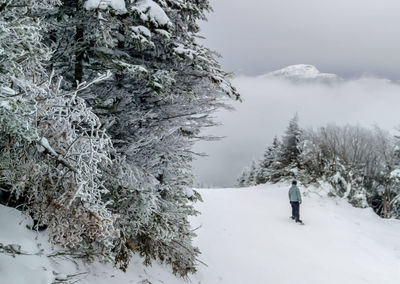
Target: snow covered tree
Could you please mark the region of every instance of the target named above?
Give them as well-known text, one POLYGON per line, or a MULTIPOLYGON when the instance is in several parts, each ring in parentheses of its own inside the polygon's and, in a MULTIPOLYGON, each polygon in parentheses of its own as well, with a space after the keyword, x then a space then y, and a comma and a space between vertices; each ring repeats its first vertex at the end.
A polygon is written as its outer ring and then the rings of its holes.
POLYGON ((383 202, 383 211, 382 213, 383 217, 389 218, 392 217, 396 218, 400 218, 400 189, 399 191, 400 185, 400 167, 398 164, 396 168, 390 174, 390 183, 392 187, 392 192, 389 196, 386 191, 385 193, 383 202))
POLYGON ((248 186, 252 186, 256 185, 256 177, 258 169, 258 165, 256 161, 254 159, 251 164, 251 166, 248 173, 247 180, 246 182, 248 186))
POLYGON ((301 137, 302 132, 298 124, 298 115, 296 114, 289 122, 289 124, 282 138, 282 153, 280 157, 280 160, 282 164, 282 167, 286 167, 294 164, 298 166, 298 157, 300 154, 300 149, 299 144, 301 137))
POLYGON ((215 53, 197 43, 198 20, 205 20, 205 13, 211 9, 208 1, 186 1, 146 0, 126 1, 80 0, 50 1, 10 0, 0 5, 0 49, 2 56, 0 63, 0 84, 1 161, 1 187, 26 197, 28 211, 40 222, 47 225, 53 242, 91 254, 99 254, 116 262, 122 269, 126 269, 133 252, 143 255, 148 265, 155 258, 171 265, 174 273, 183 276, 195 271, 196 257, 200 251, 190 243, 194 235, 190 228, 188 216, 197 214, 191 203, 201 198, 192 188, 191 147, 195 140, 209 138, 200 136, 200 128, 215 125, 209 114, 221 107, 228 107, 223 100, 239 96, 217 63, 215 53))
POLYGON ((399 217, 399 184, 400 186, 399 179, 400 157, 399 145, 398 141, 388 133, 377 127, 374 128, 375 132, 376 142, 375 151, 379 157, 376 161, 373 173, 372 180, 375 186, 374 197, 379 197, 380 203, 375 210, 384 218, 390 218, 393 216, 399 217))
POLYGON ((391 208, 391 216, 396 218, 400 218, 400 146, 398 141, 399 137, 396 137, 396 140, 393 153, 393 170, 390 174, 392 189, 393 194, 392 195, 390 204, 391 208))
MULTIPOLYGON (((32 16, 32 12, 41 9, 51 8, 52 3, 47 1, 3 1, 0 5, 0 54, 1 54, 0 65, 0 138, 3 145, 10 143, 14 140, 14 136, 19 137, 28 142, 37 141, 39 137, 35 128, 32 124, 32 115, 36 110, 37 101, 35 99, 36 93, 45 92, 40 83, 48 81, 42 62, 50 57, 50 50, 41 43, 41 31, 43 27, 40 21, 39 21, 32 16), (32 9, 28 8, 32 5, 32 9)), ((1 153, 0 162, 2 164, 0 172, 2 176, 7 177, 4 170, 9 170, 8 173, 14 175, 12 170, 16 162, 1 153)), ((7 184, 7 180, 0 179, 0 190, 10 192, 12 183, 7 184)))
MULTIPOLYGON (((249 185, 253 185, 268 182, 278 182, 285 179, 291 179, 297 175, 298 171, 301 167, 300 155, 301 153, 301 137, 302 131, 298 124, 298 117, 297 113, 290 121, 285 133, 282 137, 280 142, 276 136, 274 139, 272 145, 268 147, 261 162, 256 166, 254 163, 249 170, 246 183, 249 185)), ((243 177, 241 176, 239 180, 243 177)))
POLYGON ((298 171, 301 167, 300 155, 302 130, 300 128, 298 124, 298 118, 297 113, 290 121, 285 133, 282 137, 279 147, 274 151, 276 158, 273 163, 269 168, 269 174, 271 182, 275 182, 279 181, 283 179, 291 179, 297 175, 298 171))
MULTIPOLYGON (((7 131, 1 145, 3 155, 1 167, 6 169, 1 178, 2 182, 18 195, 26 196, 28 212, 41 223, 47 225, 51 241, 63 246, 77 250, 84 255, 96 254, 105 257, 111 257, 114 240, 119 237, 119 232, 114 225, 115 217, 103 201, 103 195, 109 191, 104 185, 102 168, 111 163, 110 154, 112 150, 111 140, 104 132, 97 116, 90 111, 83 100, 76 96, 76 92, 65 93, 49 83, 45 83, 48 92, 36 93, 36 110, 28 116, 36 137, 32 139, 7 131), (13 167, 9 162, 19 160, 19 163, 12 162, 13 167)), ((8 111, 15 111, 12 107, 8 111)))
POLYGON ((237 186, 240 187, 244 187, 248 186, 247 182, 248 180, 249 170, 250 169, 247 168, 243 169, 240 175, 237 180, 237 186))
MULTIPOLYGON (((101 167, 106 166, 111 162, 110 155, 112 148, 111 140, 104 132, 97 116, 88 109, 84 100, 77 96, 77 92, 89 87, 93 83, 79 85, 76 90, 68 92, 59 89, 60 81, 56 82, 46 73, 44 64, 50 57, 52 51, 42 43, 41 36, 45 26, 36 15, 53 8, 57 1, 8 1, 0 5, 0 49, 2 53, 0 72, 0 188, 14 193, 17 198, 23 196, 25 204, 24 210, 41 223, 47 225, 51 242, 76 250, 83 255, 100 255, 104 258, 111 257, 114 241, 119 237, 119 230, 114 227, 115 218, 103 200, 103 196, 108 190, 104 187, 101 167)), ((106 79, 110 75, 106 74, 95 81, 106 79)))
POLYGON ((277 137, 274 137, 272 145, 268 147, 264 154, 263 158, 260 163, 256 174, 256 184, 263 184, 267 182, 271 179, 272 171, 273 164, 277 161, 277 156, 278 150, 280 146, 280 142, 277 137))
POLYGON ((192 159, 191 147, 195 140, 200 139, 200 128, 215 125, 209 114, 221 107, 227 107, 223 100, 228 97, 237 98, 238 94, 227 79, 227 74, 221 70, 213 52, 197 43, 196 39, 199 28, 197 21, 205 19, 205 13, 211 9, 208 1, 138 0, 134 1, 66 0, 59 8, 47 14, 46 18, 49 28, 45 42, 55 50, 50 62, 57 75, 63 75, 67 82, 61 86, 67 91, 79 82, 83 82, 95 77, 99 72, 112 71, 112 77, 88 88, 80 94, 100 118, 103 126, 111 136, 118 157, 124 161, 124 166, 110 171, 126 177, 121 171, 140 173, 127 184, 115 183, 114 192, 108 197, 115 201, 113 209, 120 213, 119 228, 124 236, 120 245, 119 263, 124 269, 129 261, 128 243, 135 242, 135 250, 146 256, 146 264, 152 259, 158 259, 172 264, 174 272, 182 276, 195 271, 196 248, 191 245, 192 234, 186 217, 197 214, 190 204, 199 198, 198 194, 190 190, 193 180, 190 167, 192 159), (147 212, 139 228, 131 228, 132 221, 142 218, 138 212, 147 212), (131 203, 144 207, 137 210, 131 210, 131 203), (132 201, 119 203, 118 199, 132 201), (142 197, 147 200, 139 202, 142 197))
POLYGON ((372 130, 356 126, 340 126, 329 125, 320 128, 316 131, 306 131, 303 136, 304 140, 301 152, 301 162, 306 176, 312 176, 311 182, 320 180, 329 182, 335 189, 332 194, 348 199, 354 206, 361 207, 371 206, 381 217, 387 217, 391 215, 391 204, 396 191, 396 180, 394 172, 398 161, 396 157, 396 144, 390 134, 376 127, 372 130))

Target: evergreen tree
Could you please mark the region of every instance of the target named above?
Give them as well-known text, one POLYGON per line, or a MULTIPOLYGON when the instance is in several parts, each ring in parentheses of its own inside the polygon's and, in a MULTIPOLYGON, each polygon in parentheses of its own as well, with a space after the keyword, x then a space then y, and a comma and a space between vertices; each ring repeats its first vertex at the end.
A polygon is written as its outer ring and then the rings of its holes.
MULTIPOLYGON (((86 105, 85 101, 77 96, 77 92, 89 87, 93 82, 86 84, 79 84, 76 89, 67 92, 59 88, 61 81, 57 81, 46 73, 45 64, 51 55, 51 50, 42 43, 42 34, 46 26, 37 16, 42 13, 53 10, 58 1, 44 1, 14 0, 0 4, 0 48, 2 55, 0 65, 0 188, 10 192, 25 203, 22 208, 41 223, 47 225, 50 239, 54 243, 77 251, 78 255, 101 254, 104 259, 112 256, 113 242, 119 237, 119 230, 115 226, 115 217, 104 202, 103 197, 107 190, 104 186, 101 167, 109 165, 111 161, 110 153, 113 151, 110 137, 104 133, 98 118, 86 105)), ((94 81, 108 79, 108 73, 94 81)))
POLYGON ((222 100, 228 96, 237 98, 238 94, 226 79, 228 75, 220 69, 213 52, 197 43, 196 39, 199 28, 197 21, 205 19, 205 13, 211 9, 208 0, 195 1, 139 0, 135 1, 67 0, 57 9, 48 13, 46 18, 50 30, 45 41, 55 49, 51 61, 51 68, 66 79, 63 89, 69 90, 78 82, 89 80, 100 72, 111 71, 112 77, 88 88, 80 94, 100 118, 103 125, 110 135, 116 151, 114 158, 120 162, 113 164, 107 172, 125 176, 135 173, 133 178, 129 178, 124 181, 109 174, 104 174, 111 192, 107 197, 112 210, 120 216, 117 222, 122 235, 117 251, 117 261, 121 268, 125 269, 134 250, 145 256, 146 263, 150 263, 151 259, 158 259, 172 264, 174 272, 182 276, 195 271, 195 261, 198 250, 191 245, 192 234, 187 217, 196 213, 190 204, 200 198, 198 194, 190 190, 192 184, 191 163, 192 159, 191 146, 198 137, 202 127, 215 125, 209 114, 221 107, 226 107, 222 100), (132 211, 132 204, 136 204, 140 207, 132 211))
POLYGON ((42 223, 48 226, 52 241, 86 256, 98 255, 104 260, 114 260, 122 269, 126 269, 133 252, 144 256, 147 265, 155 258, 171 265, 174 273, 183 276, 195 271, 197 248, 192 245, 194 234, 189 227, 188 216, 197 214, 191 203, 202 198, 192 188, 191 162, 192 158, 191 145, 199 138, 200 128, 215 125, 209 114, 221 107, 227 107, 223 101, 227 97, 238 98, 238 94, 226 79, 228 75, 219 68, 215 53, 195 42, 199 28, 197 21, 205 19, 205 13, 211 9, 208 1, 142 0, 131 1, 113 0, 66 0, 61 3, 56 0, 10 0, 0 4, 0 126, 0 187, 25 197, 28 212, 42 223))
POLYGON ((277 152, 280 146, 280 143, 277 137, 274 137, 272 145, 268 147, 264 154, 262 161, 261 161, 256 174, 256 184, 263 184, 267 182, 271 179, 271 174, 274 163, 277 161, 277 152))
POLYGON ((298 166, 298 159, 300 152, 300 148, 301 130, 298 124, 298 115, 296 114, 289 122, 289 124, 282 138, 282 153, 280 156, 280 162, 282 163, 282 167, 286 167, 292 165, 298 166))
POLYGON ((244 187, 248 186, 247 182, 248 182, 249 169, 247 168, 245 168, 242 172, 237 180, 237 186, 240 187, 244 187))
POLYGON ((257 164, 255 160, 253 160, 250 168, 249 171, 246 182, 247 186, 252 186, 256 185, 256 181, 257 169, 257 164))
POLYGON ((282 136, 281 141, 279 148, 274 151, 276 158, 274 162, 270 167, 269 175, 271 182, 275 182, 279 181, 283 178, 292 178, 297 175, 298 171, 301 167, 300 155, 301 143, 301 136, 302 132, 298 124, 298 118, 297 113, 290 121, 284 135, 282 136))

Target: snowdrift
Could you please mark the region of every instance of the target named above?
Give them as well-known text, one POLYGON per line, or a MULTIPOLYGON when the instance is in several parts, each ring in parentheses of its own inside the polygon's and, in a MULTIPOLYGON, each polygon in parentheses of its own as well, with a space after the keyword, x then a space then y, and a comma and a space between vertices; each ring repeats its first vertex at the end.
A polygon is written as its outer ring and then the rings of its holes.
MULTIPOLYGON (((361 209, 352 207, 344 200, 325 197, 321 189, 310 188, 303 190, 303 202, 300 213, 306 225, 301 227, 290 219, 290 207, 287 196, 288 184, 277 184, 238 189, 200 189, 204 202, 195 206, 203 214, 191 220, 193 228, 197 228, 198 237, 195 243, 203 251, 199 259, 207 265, 199 264, 199 272, 190 279, 194 283, 215 284, 213 283, 241 284, 248 283, 311 284, 350 283, 348 284, 375 283, 396 284, 400 282, 400 220, 382 220, 370 209, 361 209)), ((31 220, 14 209, 0 206, 0 242, 3 246, 0 256, 0 284, 37 284, 64 283, 69 279, 84 284, 106 284, 150 283, 182 284, 186 282, 171 275, 168 268, 156 264, 151 267, 144 267, 139 258, 134 259, 126 273, 113 269, 111 265, 98 264, 86 265, 79 261, 72 261, 68 256, 60 257, 47 257, 62 249, 48 245, 46 233, 37 233, 26 229, 31 220), (13 248, 21 253, 12 255, 13 248), (14 245, 9 247, 6 254, 4 249, 8 245, 14 245)))

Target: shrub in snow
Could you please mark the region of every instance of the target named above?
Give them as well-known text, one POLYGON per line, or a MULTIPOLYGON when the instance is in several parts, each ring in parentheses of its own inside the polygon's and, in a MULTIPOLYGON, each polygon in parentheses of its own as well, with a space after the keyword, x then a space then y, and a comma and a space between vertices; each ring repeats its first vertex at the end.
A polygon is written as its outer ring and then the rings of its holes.
POLYGON ((114 240, 119 236, 119 230, 113 225, 117 216, 112 214, 101 198, 108 191, 103 184, 101 168, 111 163, 110 154, 112 147, 110 138, 106 135, 98 118, 86 105, 85 101, 77 96, 77 91, 87 88, 90 84, 79 85, 78 89, 70 92, 60 89, 60 81, 57 85, 47 76, 43 63, 50 58, 51 52, 42 42, 43 23, 39 21, 37 14, 52 8, 57 1, 8 1, 0 6, 0 49, 2 53, 0 64, 0 183, 2 190, 12 191, 16 198, 23 196, 27 204, 25 208, 31 215, 42 223, 48 225, 51 241, 60 245, 80 250, 82 254, 100 253, 104 255, 110 255, 114 240))
POLYGON ((237 186, 240 187, 245 187, 249 186, 248 181, 249 170, 250 169, 247 168, 243 169, 241 174, 240 175, 237 180, 237 186))
MULTIPOLYGON (((34 111, 24 115, 23 119, 13 121, 11 127, 3 117, 9 117, 14 109, 4 109, 0 116, 3 128, 0 143, 2 151, 2 157, 0 161, 1 175, 0 179, 2 186, 14 192, 18 195, 24 195, 27 199, 27 209, 35 219, 48 226, 51 241, 60 245, 89 252, 105 254, 105 249, 111 250, 113 246, 113 240, 119 236, 119 231, 114 226, 115 217, 103 201, 101 197, 109 191, 104 185, 101 168, 111 164, 110 153, 112 149, 111 141, 102 128, 98 117, 89 110, 83 100, 76 96, 76 92, 67 93, 59 90, 56 86, 46 83, 41 86, 43 92, 24 94, 36 102, 34 111), (30 130, 32 134, 14 132, 15 125, 24 125, 30 130)), ((18 98, 14 97, 7 100, 17 104, 18 98)))

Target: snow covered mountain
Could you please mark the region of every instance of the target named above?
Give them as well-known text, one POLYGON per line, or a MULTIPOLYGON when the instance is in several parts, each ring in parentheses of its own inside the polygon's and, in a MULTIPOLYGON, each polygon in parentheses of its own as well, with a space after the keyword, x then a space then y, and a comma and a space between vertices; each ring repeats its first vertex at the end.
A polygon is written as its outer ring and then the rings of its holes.
POLYGON ((334 74, 328 73, 321 73, 316 67, 312 65, 302 64, 292 65, 279 70, 273 71, 261 76, 263 78, 274 78, 278 77, 286 79, 295 82, 315 82, 315 81, 328 83, 333 82, 341 81, 343 79, 338 76, 334 74))
MULTIPOLYGON (((344 200, 325 197, 330 188, 321 189, 300 187, 304 196, 300 214, 306 225, 301 227, 290 219, 290 207, 287 197, 288 184, 278 184, 236 189, 200 189, 204 202, 195 205, 202 215, 190 220, 198 235, 196 243, 203 253, 198 259, 208 265, 199 264, 198 273, 191 277, 192 283, 213 284, 219 283, 234 284, 250 283, 255 284, 273 283, 286 284, 335 284, 339 283, 352 284, 374 284, 378 283, 393 284, 400 282, 400 245, 398 238, 400 231, 400 220, 381 219, 370 209, 360 209, 352 207, 344 200)), ((14 209, 0 206, 0 283, 15 284, 32 284, 73 283, 78 280, 77 284, 103 284, 116 283, 120 284, 145 283, 188 284, 184 280, 175 278, 165 267, 155 264, 151 267, 144 267, 139 257, 133 260, 126 273, 114 269, 112 265, 96 264, 88 265, 70 260, 69 256, 51 257, 45 256, 54 253, 46 241, 47 233, 35 233, 24 227, 29 220, 14 209), (13 258, 13 251, 19 251, 23 254, 15 253, 13 258)))

